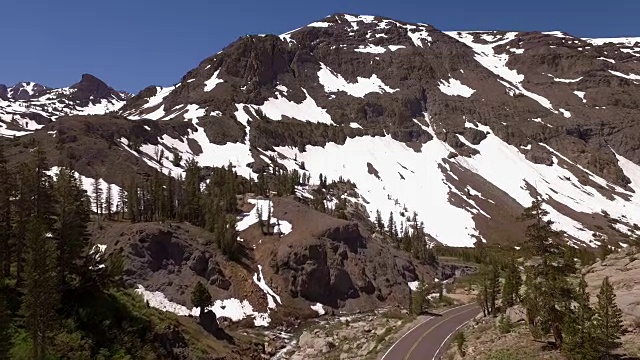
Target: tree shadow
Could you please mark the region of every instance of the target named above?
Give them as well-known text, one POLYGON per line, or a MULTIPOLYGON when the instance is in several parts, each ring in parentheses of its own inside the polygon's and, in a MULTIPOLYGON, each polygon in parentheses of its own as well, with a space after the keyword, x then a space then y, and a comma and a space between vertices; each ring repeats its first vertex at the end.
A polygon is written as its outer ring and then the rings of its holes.
POLYGON ((640 360, 640 358, 635 356, 623 355, 618 354, 615 354, 611 355, 607 355, 609 356, 605 359, 612 360, 640 360))
POLYGON ((215 337, 217 340, 224 341, 232 345, 235 345, 236 343, 234 338, 222 328, 219 328, 219 329, 211 333, 211 335, 215 337))

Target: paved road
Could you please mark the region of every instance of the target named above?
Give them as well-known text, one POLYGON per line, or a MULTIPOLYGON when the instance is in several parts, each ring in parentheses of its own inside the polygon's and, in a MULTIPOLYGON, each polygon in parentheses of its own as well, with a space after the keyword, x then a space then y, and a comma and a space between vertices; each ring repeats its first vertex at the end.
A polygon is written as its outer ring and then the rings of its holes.
POLYGON ((437 360, 444 350, 446 345, 451 339, 456 330, 476 316, 480 311, 479 307, 474 304, 469 304, 445 311, 439 316, 434 316, 429 318, 412 329, 396 342, 392 346, 380 360, 437 360))

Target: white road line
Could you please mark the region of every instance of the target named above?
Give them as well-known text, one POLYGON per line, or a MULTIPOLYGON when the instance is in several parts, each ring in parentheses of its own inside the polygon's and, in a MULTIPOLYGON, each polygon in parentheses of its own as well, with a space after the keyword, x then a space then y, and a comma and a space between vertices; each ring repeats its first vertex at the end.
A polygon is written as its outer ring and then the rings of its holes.
POLYGON ((459 326, 445 338, 445 339, 441 344, 434 355, 435 356, 431 359, 433 360, 436 360, 437 355, 438 355, 442 348, 451 336, 454 334, 461 328, 473 320, 473 318, 468 320, 459 326))
MULTIPOLYGON (((380 360, 384 360, 385 358, 398 343, 406 336, 414 330, 420 326, 424 324, 430 320, 436 318, 432 316, 415 326, 408 331, 395 342, 394 343, 385 353, 380 360)), ((444 312, 440 314, 441 316, 451 311, 471 304, 464 304, 466 305, 461 305, 447 310, 444 312)))

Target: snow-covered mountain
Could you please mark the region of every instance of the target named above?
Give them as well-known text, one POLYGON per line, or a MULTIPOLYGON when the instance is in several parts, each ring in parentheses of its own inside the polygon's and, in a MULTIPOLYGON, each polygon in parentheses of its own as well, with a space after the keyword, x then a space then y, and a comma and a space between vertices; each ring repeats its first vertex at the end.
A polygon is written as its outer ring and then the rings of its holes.
MULTIPOLYGON (((391 211, 398 222, 416 211, 432 238, 449 245, 471 246, 477 240, 507 243, 521 241, 523 225, 515 219, 538 192, 544 199, 551 218, 574 245, 598 245, 591 239, 593 231, 607 235, 612 243, 625 243, 629 237, 640 233, 640 38, 583 39, 561 32, 442 32, 429 25, 407 23, 379 17, 337 14, 282 35, 245 36, 203 61, 172 87, 149 87, 127 101, 117 112, 106 117, 74 117, 51 123, 32 134, 42 140, 57 136, 61 144, 53 161, 64 162, 71 148, 80 172, 94 172, 111 182, 122 184, 135 172, 157 169, 176 176, 182 169, 171 164, 171 153, 180 153, 183 158, 194 157, 204 166, 221 166, 231 162, 240 174, 251 177, 274 166, 308 172, 313 180, 325 174, 329 181, 342 177, 355 181, 359 197, 349 199, 362 203, 372 217, 378 209, 387 217, 391 211)), ((65 112, 50 105, 48 116, 89 113, 89 104, 76 112, 65 112)), ((103 113, 117 108, 118 100, 92 112, 103 113)))
POLYGON ((61 88, 49 88, 33 82, 22 82, 10 87, 0 84, 0 136, 6 136, 10 137, 28 134, 38 129, 62 116, 77 115, 104 114, 116 110, 121 107, 129 96, 128 94, 116 91, 97 78, 89 74, 84 74, 79 82, 69 87, 61 88))

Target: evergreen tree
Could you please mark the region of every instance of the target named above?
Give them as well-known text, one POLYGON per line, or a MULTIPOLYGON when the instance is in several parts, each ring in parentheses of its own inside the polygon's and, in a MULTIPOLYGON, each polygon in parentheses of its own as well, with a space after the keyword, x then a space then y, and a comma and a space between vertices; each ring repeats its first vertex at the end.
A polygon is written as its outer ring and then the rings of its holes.
POLYGON ((263 235, 266 235, 266 233, 264 225, 263 214, 262 207, 257 204, 256 205, 256 215, 260 229, 263 235))
POLYGON ((597 302, 595 310, 596 314, 596 318, 595 323, 598 330, 598 342, 602 355, 607 354, 620 346, 620 337, 623 329, 622 322, 622 313, 616 302, 616 296, 613 287, 610 283, 608 277, 604 277, 600 290, 597 296, 597 302))
POLYGON ((57 209, 56 210, 56 221, 53 232, 57 240, 57 251, 59 255, 59 260, 58 264, 60 271, 60 275, 63 280, 66 274, 77 269, 76 262, 81 256, 89 241, 88 231, 87 230, 90 219, 90 203, 86 198, 86 192, 82 189, 80 181, 73 173, 65 168, 60 168, 56 178, 54 189, 56 198, 57 209))
POLYGON ((134 180, 132 180, 127 195, 127 209, 128 215, 132 223, 138 222, 139 218, 139 205, 138 188, 134 180))
POLYGON ((119 187, 118 191, 117 210, 118 214, 119 212, 119 217, 124 220, 126 209, 127 211, 127 195, 124 189, 119 187))
POLYGON ((192 158, 185 163, 185 203, 184 205, 185 219, 194 225, 201 226, 203 216, 201 202, 201 183, 200 179, 201 173, 201 169, 196 160, 192 158))
POLYGON ((112 186, 111 184, 107 184, 106 192, 105 197, 104 203, 106 210, 107 219, 110 220, 111 218, 111 212, 113 203, 112 192, 112 186))
POLYGON ((394 237, 394 234, 397 234, 397 230, 395 222, 393 216, 393 212, 390 212, 390 213, 387 225, 387 232, 388 236, 395 240, 398 237, 394 237))
POLYGON ((103 192, 98 178, 97 178, 92 181, 94 182, 93 183, 92 192, 95 209, 95 212, 98 216, 102 215, 103 203, 103 192))
POLYGON ((240 245, 238 242, 238 234, 236 228, 236 220, 235 216, 230 216, 227 220, 225 224, 225 229, 223 237, 220 243, 220 249, 223 254, 229 259, 234 261, 239 259, 240 251, 240 245))
POLYGON ((411 312, 416 315, 420 315, 425 310, 426 304, 426 299, 427 291, 425 283, 423 281, 419 281, 416 290, 412 293, 411 304, 412 304, 411 308, 411 312))
POLYGON ((513 306, 519 302, 520 296, 520 289, 522 285, 522 280, 520 272, 516 263, 515 259, 510 258, 506 269, 503 286, 502 295, 502 304, 505 309, 513 306))
POLYGON ((488 302, 489 306, 488 310, 491 315, 496 316, 497 314, 497 301, 500 294, 501 289, 500 284, 500 270, 497 264, 495 262, 489 267, 488 286, 488 302))
POLYGON ((267 217, 265 226, 266 226, 267 231, 265 232, 269 235, 273 234, 272 233, 271 217, 272 211, 272 205, 271 200, 268 200, 268 204, 267 213, 266 217, 267 217))
POLYGON ((199 316, 203 315, 207 307, 212 304, 212 296, 204 285, 199 281, 198 281, 195 286, 191 294, 191 301, 194 306, 200 308, 199 316))
POLYGON ((385 228, 385 224, 384 223, 381 215, 380 210, 376 210, 376 214, 375 221, 378 231, 383 232, 385 228))
POLYGON ((47 349, 52 333, 55 328, 56 316, 56 310, 59 306, 60 296, 58 286, 58 255, 54 241, 50 238, 45 225, 40 218, 33 218, 30 222, 26 244, 25 280, 22 310, 26 327, 33 343, 33 359, 45 359, 47 355, 47 349))
POLYGON ((9 277, 11 264, 11 256, 10 241, 12 229, 11 220, 11 200, 13 183, 13 177, 9 170, 2 146, 0 148, 0 283, 4 277, 5 278, 9 277))
POLYGON ((10 333, 11 319, 9 311, 7 305, 6 301, 5 296, 7 292, 3 288, 4 284, 0 283, 0 359, 9 359, 10 352, 11 348, 11 337, 10 333))
POLYGON ((533 201, 532 205, 524 210, 520 219, 531 223, 527 226, 525 247, 528 255, 528 267, 526 283, 529 287, 525 292, 525 299, 524 303, 527 313, 530 326, 533 336, 543 336, 551 333, 557 346, 561 347, 563 339, 562 326, 566 319, 567 304, 572 301, 573 290, 567 278, 576 271, 565 263, 564 248, 557 244, 564 234, 552 228, 553 222, 544 218, 550 214, 543 207, 542 199, 538 197, 533 201))
POLYGON ((593 320, 595 314, 589 303, 589 295, 587 291, 587 283, 582 275, 576 293, 575 302, 567 311, 568 314, 567 319, 563 325, 563 331, 565 335, 562 350, 570 359, 581 360, 598 360, 600 356, 597 346, 596 335, 596 331, 593 320))

